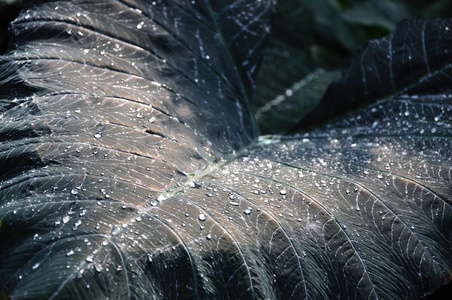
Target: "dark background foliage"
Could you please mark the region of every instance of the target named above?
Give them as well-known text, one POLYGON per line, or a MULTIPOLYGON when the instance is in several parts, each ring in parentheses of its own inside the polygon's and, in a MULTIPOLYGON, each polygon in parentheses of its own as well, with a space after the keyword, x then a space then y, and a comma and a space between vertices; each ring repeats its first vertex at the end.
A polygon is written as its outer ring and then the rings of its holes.
POLYGON ((22 6, 22 0, 2 0, 0 3, 0 54, 3 54, 6 50, 8 42, 8 26, 9 22, 15 19, 20 10, 22 6))
POLYGON ((340 71, 346 67, 351 57, 363 43, 371 39, 381 38, 393 31, 398 23, 404 19, 411 19, 421 17, 452 17, 452 2, 448 1, 367 0, 359 1, 297 0, 299 1, 279 1, 276 14, 273 21, 272 34, 268 46, 265 50, 264 60, 253 99, 254 110, 263 134, 271 134, 289 130, 317 105, 329 84, 340 76, 340 71))

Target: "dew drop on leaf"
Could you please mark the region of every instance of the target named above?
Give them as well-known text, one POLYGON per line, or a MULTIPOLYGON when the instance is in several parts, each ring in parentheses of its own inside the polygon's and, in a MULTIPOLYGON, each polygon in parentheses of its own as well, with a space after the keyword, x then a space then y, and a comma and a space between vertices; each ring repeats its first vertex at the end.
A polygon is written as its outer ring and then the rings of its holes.
POLYGON ((96 263, 95 265, 94 263, 95 270, 100 273, 103 269, 102 266, 96 263))
POLYGON ((200 213, 198 217, 199 220, 201 221, 205 221, 206 219, 206 215, 204 213, 200 213))
POLYGON ((120 227, 116 226, 114 226, 111 231, 111 235, 112 235, 114 236, 119 234, 121 230, 120 227))

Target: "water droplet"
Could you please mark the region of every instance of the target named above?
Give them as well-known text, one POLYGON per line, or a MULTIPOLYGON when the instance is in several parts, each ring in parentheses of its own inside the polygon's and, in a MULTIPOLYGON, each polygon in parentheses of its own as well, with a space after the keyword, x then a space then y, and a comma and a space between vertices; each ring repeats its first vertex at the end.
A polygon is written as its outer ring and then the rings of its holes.
POLYGON ((100 273, 103 269, 102 266, 96 263, 94 265, 96 271, 100 273))
POLYGON ((281 191, 280 189, 280 194, 282 195, 286 195, 287 194, 287 190, 286 189, 282 189, 281 191))
POLYGON ((185 216, 188 217, 189 217, 189 212, 185 212, 185 216))
POLYGON ((164 195, 159 195, 157 199, 157 201, 161 202, 167 199, 166 198, 164 195))
POLYGON ((251 207, 247 207, 249 208, 246 208, 243 212, 247 215, 251 214, 251 209, 252 211, 251 207))
POLYGON ((66 223, 69 222, 70 218, 69 216, 64 216, 62 220, 64 222, 62 223, 66 223))
POLYGON ((142 218, 141 217, 137 217, 135 220, 138 222, 141 222, 142 220, 142 218))
POLYGON ((144 22, 140 22, 140 23, 136 25, 137 30, 138 29, 142 29, 144 25, 144 22))
POLYGON ((95 136, 93 137, 97 138, 101 138, 103 136, 99 133, 97 133, 93 135, 95 136))
POLYGON ((154 123, 156 119, 154 118, 156 117, 151 117, 149 120, 150 123, 154 123))
POLYGON ((114 236, 119 234, 121 230, 121 228, 117 226, 114 226, 111 231, 111 235, 112 235, 114 236))
POLYGON ((207 240, 211 240, 212 239, 212 235, 210 234, 209 234, 206 236, 207 240))
POLYGON ((204 193, 209 197, 213 197, 215 195, 213 193, 209 191, 209 192, 204 193))
POLYGON ((198 217, 199 220, 201 221, 205 221, 206 219, 206 215, 204 213, 200 213, 198 217))
POLYGON ((65 254, 68 256, 72 256, 74 253, 74 251, 72 250, 69 251, 65 254))
POLYGON ((86 259, 87 262, 89 263, 93 263, 94 261, 93 257, 92 256, 88 256, 86 259))
POLYGON ((188 184, 189 187, 191 188, 195 188, 196 187, 196 183, 194 181, 190 181, 188 184))
POLYGON ((33 270, 37 269, 40 265, 40 263, 37 263, 33 265, 32 268, 33 270))

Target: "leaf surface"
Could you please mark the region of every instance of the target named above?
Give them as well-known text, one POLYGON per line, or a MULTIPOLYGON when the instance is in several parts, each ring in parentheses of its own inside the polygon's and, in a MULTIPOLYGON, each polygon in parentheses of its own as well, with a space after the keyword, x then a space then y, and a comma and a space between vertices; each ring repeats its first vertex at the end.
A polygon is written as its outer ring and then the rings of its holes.
POLYGON ((321 102, 306 118, 299 123, 298 127, 307 126, 328 120, 334 116, 340 115, 347 111, 391 96, 420 95, 441 94, 448 89, 448 78, 451 72, 451 67, 450 63, 452 56, 448 49, 452 43, 452 36, 449 32, 451 28, 451 19, 419 19, 415 21, 403 21, 391 35, 382 39, 370 41, 360 49, 341 78, 329 86, 321 102))
MULTIPOLYGON (((431 293, 451 280, 452 261, 451 126, 452 111, 451 83, 446 71, 434 73, 422 81, 415 71, 407 73, 403 92, 362 99, 370 105, 360 108, 361 101, 344 99, 350 112, 326 125, 291 136, 261 137, 254 142, 257 133, 248 103, 273 7, 273 1, 235 1, 217 2, 156 1, 154 6, 137 1, 65 2, 35 2, 30 3, 13 25, 13 44, 1 61, 0 144, 0 229, 1 281, 6 292, 15 299, 44 298, 100 299, 104 298, 181 299, 298 299, 302 298, 415 299, 431 293)), ((444 37, 448 21, 426 20, 425 25, 432 37, 444 37)), ((442 39, 427 50, 431 62, 441 55, 442 39)), ((343 75, 362 78, 352 68, 343 75)), ((416 29, 421 20, 404 23, 416 29)), ((377 84, 374 77, 368 77, 368 84, 377 84)), ((452 61, 444 56, 443 64, 452 61)))

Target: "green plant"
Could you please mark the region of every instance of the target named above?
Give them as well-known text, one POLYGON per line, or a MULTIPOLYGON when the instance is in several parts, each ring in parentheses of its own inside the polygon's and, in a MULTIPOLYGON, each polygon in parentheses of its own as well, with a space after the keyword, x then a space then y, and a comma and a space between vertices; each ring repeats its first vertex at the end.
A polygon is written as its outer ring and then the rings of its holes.
MULTIPOLYGON (((403 22, 389 37, 373 41, 361 48, 339 80, 330 85, 321 102, 287 135, 261 136, 253 112, 252 95, 275 7, 274 1, 127 1, 30 1, 12 25, 12 40, 8 52, 1 58, 0 77, 0 220, 1 285, 13 299, 31 298, 114 299, 236 298, 351 298, 414 299, 430 294, 451 281, 452 259, 451 65, 452 21, 448 19, 424 19, 403 22)), ((281 36, 272 38, 272 43, 291 44, 281 36)))

